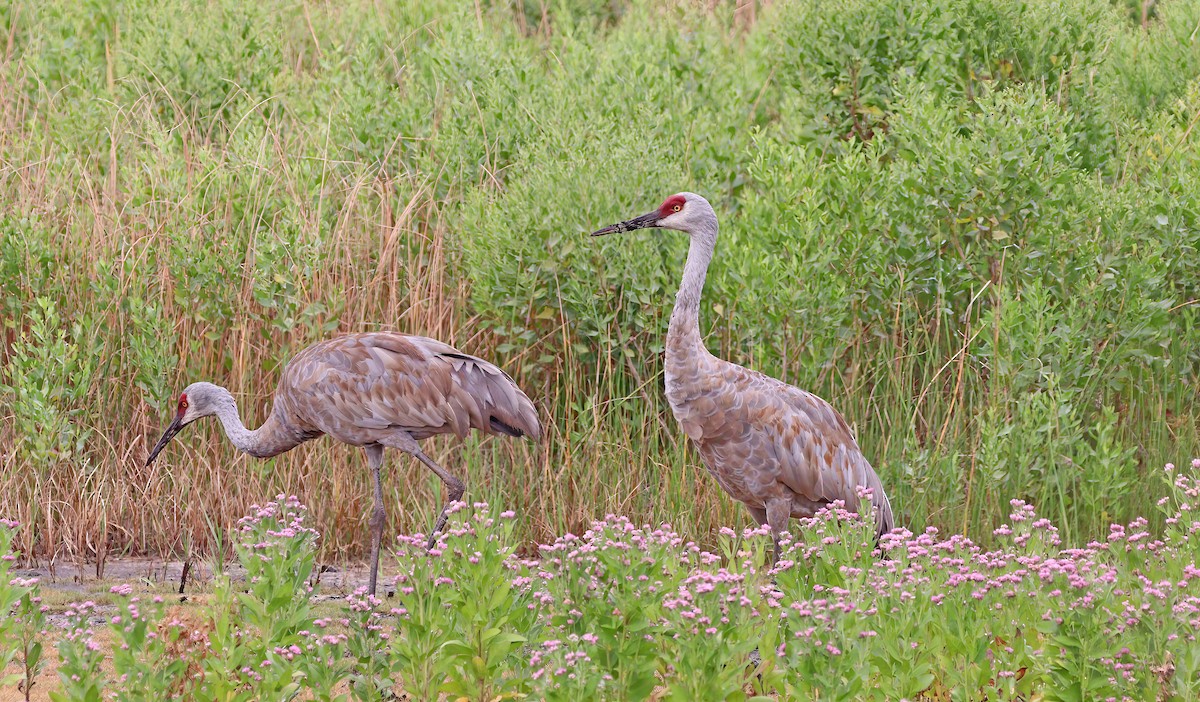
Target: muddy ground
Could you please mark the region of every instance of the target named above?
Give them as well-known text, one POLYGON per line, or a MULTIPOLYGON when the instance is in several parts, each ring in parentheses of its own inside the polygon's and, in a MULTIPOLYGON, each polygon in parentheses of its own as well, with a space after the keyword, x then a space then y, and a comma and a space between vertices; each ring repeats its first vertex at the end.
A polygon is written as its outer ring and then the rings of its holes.
MULTIPOLYGON (((60 627, 65 623, 64 609, 72 602, 91 600, 98 602, 100 615, 114 608, 109 590, 114 585, 127 583, 135 586, 135 591, 158 594, 186 604, 189 595, 198 596, 211 593, 214 573, 214 562, 206 560, 189 562, 186 582, 182 581, 184 562, 149 558, 120 558, 107 560, 101 572, 94 563, 31 563, 12 570, 17 577, 38 578, 44 601, 51 607, 50 623, 60 627), (181 581, 184 586, 180 596, 181 581)), ((368 568, 366 563, 335 563, 317 565, 309 582, 318 590, 314 601, 321 602, 342 598, 368 583, 368 568)), ((386 560, 381 564, 379 596, 388 596, 394 571, 386 560)), ((244 571, 237 563, 226 563, 222 568, 235 581, 244 578, 244 571)))
MULTIPOLYGON (((99 574, 95 563, 30 563, 14 569, 14 575, 25 578, 38 577, 44 603, 51 609, 48 615, 49 629, 44 656, 46 665, 32 689, 32 701, 48 701, 50 692, 59 688, 57 677, 57 654, 53 645, 58 638, 56 632, 65 628, 67 623, 65 612, 72 603, 91 600, 97 604, 90 622, 97 627, 98 637, 106 648, 111 644, 104 623, 117 612, 119 598, 109 591, 116 584, 131 584, 139 597, 161 595, 169 604, 173 615, 185 618, 187 612, 200 612, 212 591, 214 566, 210 560, 190 563, 183 596, 179 594, 183 562, 147 558, 109 559, 99 574)), ((340 605, 335 602, 368 583, 367 564, 352 562, 317 566, 310 582, 318 588, 313 601, 334 612, 340 605)), ((387 597, 395 572, 394 563, 385 562, 381 563, 379 595, 387 597)), ((0 688, 0 702, 20 702, 26 697, 14 687, 0 688)), ((233 563, 224 565, 225 572, 236 581, 244 577, 244 571, 239 565, 233 563)), ((111 662, 106 655, 103 671, 111 675, 111 662)), ((18 672, 15 665, 0 674, 18 672)))

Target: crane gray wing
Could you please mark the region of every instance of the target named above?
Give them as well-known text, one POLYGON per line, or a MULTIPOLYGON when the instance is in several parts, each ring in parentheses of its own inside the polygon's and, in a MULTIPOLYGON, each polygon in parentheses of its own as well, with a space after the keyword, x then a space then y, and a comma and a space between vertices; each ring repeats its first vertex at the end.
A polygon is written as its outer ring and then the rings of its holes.
POLYGON ((860 450, 845 419, 823 399, 758 372, 721 361, 722 367, 704 373, 714 385, 704 396, 692 398, 685 416, 679 418, 688 434, 693 435, 714 474, 738 500, 752 495, 756 502, 767 500, 782 487, 808 505, 818 506, 842 499, 849 510, 858 508, 857 486, 871 489, 880 533, 892 530, 892 510, 879 477, 860 450), (730 470, 737 470, 741 476, 730 475, 730 470), (728 392, 730 386, 737 387, 737 392, 728 392))
POLYGON ((290 390, 306 398, 315 422, 329 434, 354 434, 362 441, 370 441, 371 432, 402 428, 418 439, 445 432, 463 436, 472 428, 489 433, 539 438, 542 430, 533 404, 508 375, 494 365, 434 339, 388 332, 345 335, 311 347, 294 359, 285 372, 290 390))
POLYGON ((785 391, 780 393, 782 407, 776 410, 775 420, 766 424, 774 429, 773 444, 781 466, 780 480, 794 492, 814 501, 842 500, 849 509, 858 509, 858 486, 871 489, 872 503, 877 509, 876 522, 879 533, 890 531, 893 525, 892 509, 880 479, 860 449, 847 422, 829 403, 817 396, 780 382, 785 391))

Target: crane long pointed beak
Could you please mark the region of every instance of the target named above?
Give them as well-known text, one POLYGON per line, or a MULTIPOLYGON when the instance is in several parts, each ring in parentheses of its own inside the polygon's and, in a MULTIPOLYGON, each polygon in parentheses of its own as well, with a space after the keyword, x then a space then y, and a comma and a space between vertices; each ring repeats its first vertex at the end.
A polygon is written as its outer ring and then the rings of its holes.
POLYGON ((621 222, 607 226, 593 232, 590 236, 602 236, 615 233, 623 233, 639 229, 646 228, 655 227, 661 218, 658 212, 652 212, 623 222, 621 222))
POLYGON ((150 466, 160 452, 183 427, 181 414, 176 416, 167 428, 155 446, 149 454, 145 464, 146 467, 150 466))

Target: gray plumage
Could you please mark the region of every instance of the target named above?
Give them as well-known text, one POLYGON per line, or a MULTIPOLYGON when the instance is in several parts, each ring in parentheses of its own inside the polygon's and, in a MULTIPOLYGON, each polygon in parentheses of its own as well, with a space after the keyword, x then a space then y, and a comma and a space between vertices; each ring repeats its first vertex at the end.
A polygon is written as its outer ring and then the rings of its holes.
MULTIPOLYGON (((472 429, 494 434, 540 439, 541 427, 533 404, 508 375, 494 365, 433 339, 390 332, 348 334, 312 345, 295 356, 284 369, 269 416, 257 430, 245 429, 231 394, 222 387, 203 382, 190 384, 180 397, 176 416, 148 457, 148 466, 179 429, 201 417, 215 415, 220 419, 231 442, 241 451, 257 457, 271 457, 324 434, 365 450, 374 478, 374 505, 371 518, 372 544, 369 591, 375 593, 381 537, 385 519, 380 476, 385 446, 411 454, 437 474, 447 486, 449 501, 462 499, 464 484, 424 454, 416 442, 434 435, 451 433, 463 438, 472 429)), ((430 548, 447 518, 444 506, 430 536, 430 548)))
POLYGON ((894 526, 892 509, 880 480, 858 446, 845 419, 823 399, 778 380, 713 356, 705 347, 698 327, 699 303, 706 273, 715 249, 719 226, 713 209, 702 196, 684 192, 668 198, 655 212, 598 230, 594 236, 654 227, 681 231, 690 235, 690 247, 667 336, 665 354, 665 390, 671 410, 685 433, 696 446, 705 465, 721 487, 735 499, 745 504, 759 524, 769 525, 775 537, 778 558, 778 537, 786 528, 789 517, 809 517, 835 500, 842 500, 850 511, 859 508, 858 487, 869 488, 876 513, 877 536, 890 531, 894 526))

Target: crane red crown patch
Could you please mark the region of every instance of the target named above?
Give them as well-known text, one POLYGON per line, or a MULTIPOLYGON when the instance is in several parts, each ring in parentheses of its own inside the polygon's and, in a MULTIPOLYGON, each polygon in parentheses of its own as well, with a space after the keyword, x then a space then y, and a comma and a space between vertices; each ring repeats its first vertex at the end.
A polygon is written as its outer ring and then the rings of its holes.
POLYGON ((686 203, 686 199, 681 195, 673 195, 663 202, 659 209, 659 213, 661 217, 669 216, 681 210, 686 203))

